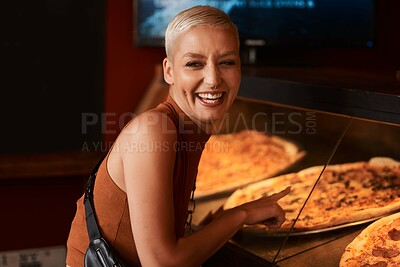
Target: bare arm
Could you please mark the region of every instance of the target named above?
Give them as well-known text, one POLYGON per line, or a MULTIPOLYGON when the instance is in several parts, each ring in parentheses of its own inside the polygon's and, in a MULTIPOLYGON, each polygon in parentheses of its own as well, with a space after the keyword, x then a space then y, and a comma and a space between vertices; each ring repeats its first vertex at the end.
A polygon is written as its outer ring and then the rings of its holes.
POLYGON ((125 188, 127 193, 130 212, 132 229, 139 257, 143 266, 199 266, 232 237, 243 224, 251 224, 266 221, 271 218, 276 220, 270 227, 278 227, 284 222, 284 212, 276 201, 288 193, 288 189, 273 196, 261 199, 224 212, 215 220, 201 230, 186 237, 177 239, 175 232, 175 221, 173 203, 173 183, 172 179, 175 160, 175 150, 173 146, 177 139, 176 132, 169 130, 173 128, 171 121, 161 119, 156 123, 150 118, 153 114, 146 114, 138 119, 137 123, 132 125, 120 139, 120 148, 129 147, 136 147, 136 150, 121 149, 121 156, 124 173, 125 188))

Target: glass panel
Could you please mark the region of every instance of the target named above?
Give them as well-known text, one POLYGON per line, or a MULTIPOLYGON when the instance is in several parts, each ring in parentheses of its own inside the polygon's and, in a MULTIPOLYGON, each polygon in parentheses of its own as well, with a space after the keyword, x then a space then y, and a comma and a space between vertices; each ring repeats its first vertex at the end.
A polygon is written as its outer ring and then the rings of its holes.
MULTIPOLYGON (((276 175, 282 175, 299 172, 314 166, 321 166, 320 171, 330 158, 330 165, 342 164, 368 160, 373 157, 389 157, 400 161, 400 144, 398 140, 400 129, 397 125, 374 122, 314 111, 282 106, 274 104, 238 98, 235 102, 225 121, 215 129, 217 133, 232 133, 244 130, 256 130, 274 136, 278 136, 294 143, 306 152, 305 156, 295 164, 276 175), (348 131, 342 136, 348 125, 348 131)), ((258 229, 246 228, 238 232, 229 243, 268 262, 275 262, 280 266, 303 266, 312 257, 314 262, 320 266, 326 266, 326 260, 329 259, 333 266, 337 266, 344 248, 367 224, 358 224, 353 226, 324 228, 317 231, 293 232, 287 237, 283 234, 272 234, 258 229)), ((218 210, 226 201, 232 193, 233 190, 222 194, 197 199, 197 209, 194 214, 193 222, 197 224, 211 212, 218 210)), ((309 181, 312 185, 319 177, 319 171, 309 177, 309 181)), ((319 194, 313 193, 308 201, 312 203, 319 194)), ((307 216, 307 209, 305 208, 301 216, 307 216)), ((321 181, 325 182, 326 177, 322 176, 321 181)), ((308 196, 310 189, 304 194, 308 196)), ((265 180, 270 178, 265 176, 265 180)), ((284 184, 282 188, 288 186, 284 184)))
MULTIPOLYGON (((383 191, 388 184, 395 190, 399 188, 398 179, 394 179, 395 172, 391 172, 385 167, 377 167, 376 159, 400 161, 400 143, 398 138, 400 134, 400 127, 396 125, 363 120, 354 118, 334 154, 330 163, 325 170, 299 218, 303 218, 310 215, 306 212, 318 208, 322 224, 328 224, 313 231, 307 231, 302 235, 289 237, 285 246, 277 258, 279 266, 294 266, 293 264, 305 264, 311 257, 314 263, 324 267, 328 261, 333 266, 338 266, 342 254, 347 245, 370 223, 396 210, 385 211, 385 206, 378 201, 380 195, 389 198, 389 194, 383 191), (358 202, 370 203, 375 208, 384 208, 371 213, 364 213, 362 208, 354 209, 358 202), (373 176, 379 178, 371 180, 373 176), (328 223, 329 218, 333 221, 328 223)), ((328 136, 331 130, 328 126, 324 132, 328 136)), ((387 201, 395 201, 400 195, 396 194, 395 198, 387 201)), ((336 125, 335 120, 329 125, 336 125)))

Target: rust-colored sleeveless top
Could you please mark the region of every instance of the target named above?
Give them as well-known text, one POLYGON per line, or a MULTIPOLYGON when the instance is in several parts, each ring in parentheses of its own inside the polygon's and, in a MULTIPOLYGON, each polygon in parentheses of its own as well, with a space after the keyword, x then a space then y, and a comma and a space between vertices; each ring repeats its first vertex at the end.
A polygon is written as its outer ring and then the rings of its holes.
MULTIPOLYGON (((177 138, 176 160, 174 168, 173 179, 173 192, 175 216, 175 230, 177 237, 182 237, 185 233, 185 225, 187 217, 188 206, 192 189, 197 175, 197 168, 204 146, 210 136, 203 131, 192 121, 183 112, 170 96, 167 101, 157 106, 154 110, 165 114, 173 121, 178 133, 177 138)), ((107 170, 108 155, 100 166, 96 179, 94 190, 94 202, 95 210, 100 230, 103 236, 112 247, 118 251, 118 252, 127 263, 133 266, 141 266, 137 253, 131 228, 129 214, 129 210, 126 193, 116 185, 110 176, 107 170)), ((84 265, 84 256, 89 244, 89 239, 87 230, 83 200, 84 195, 77 202, 77 212, 72 222, 67 244, 67 250, 66 263, 72 267, 79 267, 84 265)))

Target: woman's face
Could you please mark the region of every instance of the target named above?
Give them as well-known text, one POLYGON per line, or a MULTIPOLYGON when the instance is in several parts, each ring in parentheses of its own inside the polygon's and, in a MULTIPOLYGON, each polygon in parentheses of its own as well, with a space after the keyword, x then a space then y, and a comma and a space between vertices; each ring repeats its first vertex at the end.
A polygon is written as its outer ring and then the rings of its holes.
POLYGON ((221 119, 228 110, 233 102, 238 92, 241 78, 241 72, 238 42, 234 33, 217 26, 197 26, 187 31, 177 38, 173 51, 172 60, 168 59, 164 59, 164 75, 165 79, 170 85, 170 95, 184 112, 197 124, 204 129, 210 129, 214 122, 221 119))

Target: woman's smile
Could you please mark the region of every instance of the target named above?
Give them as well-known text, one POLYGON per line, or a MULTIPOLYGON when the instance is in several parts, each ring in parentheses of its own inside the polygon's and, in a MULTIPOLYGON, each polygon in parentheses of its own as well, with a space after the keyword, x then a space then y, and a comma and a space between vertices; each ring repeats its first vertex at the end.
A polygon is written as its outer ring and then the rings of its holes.
POLYGON ((196 95, 199 100, 201 104, 207 107, 212 107, 217 106, 222 104, 224 100, 225 93, 221 92, 216 93, 212 92, 214 93, 197 93, 196 95))

